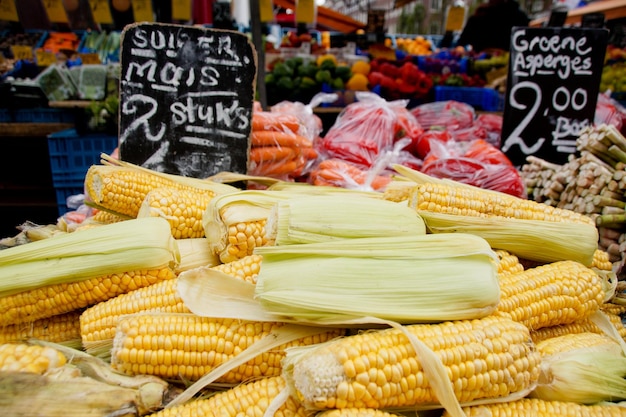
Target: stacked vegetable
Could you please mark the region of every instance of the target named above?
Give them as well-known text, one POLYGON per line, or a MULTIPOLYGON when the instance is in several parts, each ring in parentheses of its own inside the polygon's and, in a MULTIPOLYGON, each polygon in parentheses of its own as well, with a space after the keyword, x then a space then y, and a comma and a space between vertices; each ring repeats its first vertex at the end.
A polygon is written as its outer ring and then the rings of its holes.
MULTIPOLYGON (((91 407, 94 412, 165 416, 255 408, 258 413, 302 415, 316 411, 323 415, 434 410, 440 415, 463 416, 494 408, 532 410, 556 408, 624 414, 612 401, 626 400, 622 367, 626 330, 618 317, 624 310, 606 252, 598 250, 598 230, 591 219, 576 212, 449 180, 437 179, 401 165, 392 165, 395 173, 381 193, 268 179, 266 190, 242 190, 216 181, 224 176, 199 180, 154 172, 106 157, 90 169, 84 181, 89 204, 101 211, 76 227, 0 252, 0 273, 16 280, 5 280, 0 297, 6 323, 17 323, 26 333, 3 327, 2 351, 38 353, 24 346, 26 338, 35 337, 28 345, 52 348, 29 362, 42 364, 43 371, 18 372, 18 352, 0 356, 0 375, 9 387, 29 386, 28 395, 3 395, 2 409, 13 415, 31 403, 32 395, 47 399, 38 408, 53 414, 58 402, 43 395, 53 393, 55 369, 78 367, 83 377, 98 379, 111 370, 126 375, 124 382, 108 380, 94 391, 91 379, 65 385, 73 407, 91 407), (66 337, 55 336, 55 342, 82 342, 78 350, 40 341, 54 336, 40 327, 73 313, 75 331, 66 337), (583 346, 575 341, 549 347, 550 333, 580 334, 583 346), (134 389, 120 387, 155 387, 157 402, 149 402, 134 389), (585 379, 580 370, 591 360, 596 379, 585 379), (570 362, 561 361, 556 349, 566 349, 570 362), (107 366, 94 368, 94 356, 107 366)), ((233 180, 258 182, 260 177, 233 175, 233 180)))

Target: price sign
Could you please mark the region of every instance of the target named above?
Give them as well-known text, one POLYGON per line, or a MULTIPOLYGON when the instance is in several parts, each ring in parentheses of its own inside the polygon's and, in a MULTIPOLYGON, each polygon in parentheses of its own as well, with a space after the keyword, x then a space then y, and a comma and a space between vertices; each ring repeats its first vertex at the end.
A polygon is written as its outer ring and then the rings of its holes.
POLYGON ((448 8, 447 13, 446 20, 445 31, 458 31, 462 30, 465 22, 465 18, 467 10, 466 6, 453 6, 448 8))
POLYGON ((191 0, 172 0, 172 19, 180 21, 188 21, 192 19, 192 9, 191 0))
POLYGON ((295 17, 297 22, 302 23, 306 23, 311 24, 315 22, 316 16, 316 6, 314 0, 296 0, 296 6, 295 17))
POLYGON ((524 165, 527 156, 534 155, 557 164, 566 163, 569 155, 576 153, 576 140, 581 130, 593 123, 608 36, 608 31, 603 29, 557 28, 518 28, 513 29, 512 33, 507 90, 503 117, 502 138, 502 149, 515 166, 524 165))
POLYGON ((247 35, 240 32, 182 25, 153 23, 135 23, 125 27, 122 33, 120 91, 120 155, 123 160, 157 171, 204 179, 221 171, 246 173, 257 65, 255 49, 247 35))
POLYGON ((108 0, 89 0, 91 11, 95 22, 102 24, 113 24, 113 18, 111 12, 110 6, 108 0))
POLYGON ((33 52, 33 48, 29 46, 19 45, 12 45, 11 48, 12 53, 15 60, 32 60, 34 57, 33 52))
POLYGON ((57 58, 55 54, 49 51, 41 50, 43 49, 40 49, 36 50, 36 57, 37 65, 46 67, 54 64, 57 62, 57 58))
POLYGON ((63 0, 43 0, 43 4, 47 14, 50 22, 61 23, 68 23, 68 19, 66 11, 63 5, 63 0))
POLYGON ((140 22, 154 22, 154 14, 152 6, 152 0, 132 0, 132 5, 135 21, 140 22))
POLYGON ((81 59, 82 63, 87 65, 96 64, 100 64, 102 63, 100 57, 97 53, 80 53, 79 56, 81 59))
POLYGON ((19 18, 16 6, 14 0, 0 0, 0 20, 7 21, 19 21, 19 18))
POLYGON ((273 5, 273 4, 272 0, 260 0, 259 6, 260 16, 260 21, 263 22, 269 22, 274 20, 273 5))

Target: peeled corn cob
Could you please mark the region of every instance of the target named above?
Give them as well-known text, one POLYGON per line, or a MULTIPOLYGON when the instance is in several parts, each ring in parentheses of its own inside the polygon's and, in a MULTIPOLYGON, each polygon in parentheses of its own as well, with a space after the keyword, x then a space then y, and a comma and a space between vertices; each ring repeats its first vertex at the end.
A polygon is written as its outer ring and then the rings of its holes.
POLYGON ((80 309, 115 296, 174 276, 172 268, 179 262, 179 253, 175 242, 171 235, 168 224, 163 219, 147 218, 108 225, 75 233, 71 233, 0 251, 0 275, 8 277, 0 282, 0 310, 4 324, 11 324, 28 322, 80 309))
POLYGON ((498 249, 495 252, 498 258, 498 269, 497 271, 498 275, 503 274, 522 272, 524 268, 520 261, 518 257, 504 250, 498 249))
POLYGON ((147 269, 107 275, 70 283, 55 284, 10 295, 0 298, 0 313, 7 324, 17 324, 46 318, 90 306, 109 299, 121 294, 165 280, 173 279, 175 276, 173 270, 167 267, 156 269, 147 269))
POLYGON ((136 217, 162 217, 170 224, 173 237, 177 239, 199 238, 204 237, 204 231, 202 221, 202 216, 210 200, 214 197, 215 193, 192 189, 181 189, 173 187, 159 187, 149 191, 139 209, 136 217))
MULTIPOLYGON (((626 417, 626 408, 615 404, 589 405, 583 405, 575 402, 557 401, 548 401, 539 399, 525 398, 516 401, 483 405, 479 405, 463 408, 467 417, 482 417, 486 416, 495 417, 604 417, 626 417)), ((445 411, 442 417, 452 417, 452 415, 445 411)))
MULTIPOLYGON (((234 417, 242 415, 253 417, 262 417, 276 398, 280 396, 286 384, 280 376, 257 379, 248 383, 238 385, 225 391, 217 393, 208 398, 202 399, 195 399, 183 404, 170 407, 150 415, 150 417, 234 417)), ((306 417, 310 414, 299 402, 292 398, 287 398, 275 412, 274 417, 306 417)))
MULTIPOLYGON (((114 338, 116 323, 121 316, 143 312, 156 311, 175 313, 190 313, 176 289, 178 280, 175 278, 171 280, 167 280, 123 294, 104 302, 99 303, 85 310, 80 317, 80 329, 83 345, 87 351, 95 353, 103 347, 107 347, 104 342, 110 341, 114 338)), ((244 280, 254 283, 260 268, 261 256, 257 255, 252 255, 231 263, 218 265, 211 268, 244 280)))
POLYGON ((56 368, 62 367, 67 361, 64 355, 53 348, 22 343, 6 343, 0 345, 0 372, 25 372, 34 373, 42 375, 56 368))
POLYGON ((496 314, 508 317, 525 325, 530 329, 535 330, 545 327, 567 324, 586 319, 599 309, 605 297, 601 279, 595 271, 577 262, 571 261, 560 261, 525 270, 519 273, 499 275, 501 295, 496 314))
POLYGON ((0 326, 0 343, 24 341, 33 338, 51 342, 67 344, 67 345, 80 347, 81 343, 80 326, 79 318, 82 310, 76 310, 63 314, 57 315, 47 318, 34 321, 35 322, 0 326))
MULTIPOLYGON (((567 324, 545 327, 531 331, 531 336, 534 342, 536 343, 549 338, 570 334, 586 332, 592 332, 600 334, 604 333, 600 328, 589 319, 583 319, 567 324)), ((622 318, 618 315, 614 314, 605 314, 608 318, 622 338, 626 341, 626 328, 622 322, 622 318)))
POLYGON ((368 408, 346 408, 342 409, 327 410, 317 413, 314 417, 401 417, 397 414, 393 414, 383 410, 368 408))
POLYGON ((116 161, 117 165, 92 165, 88 170, 85 177, 85 188, 88 199, 95 206, 120 215, 136 218, 140 208, 147 194, 152 190, 159 187, 173 187, 183 190, 200 192, 211 196, 236 191, 235 187, 204 180, 160 173, 119 161, 116 161))
MULTIPOLYGON (((148 313, 120 317, 117 323, 116 333, 111 354, 111 363, 114 368, 129 375, 144 374, 153 375, 169 379, 182 378, 188 380, 197 380, 211 370, 232 358, 257 341, 284 325, 284 323, 254 322, 231 319, 217 319, 202 317, 190 314, 148 313)), ((291 346, 305 345, 322 342, 341 335, 344 331, 337 329, 329 329, 325 331, 320 329, 319 334, 292 342, 269 352, 263 352, 252 360, 225 374, 218 379, 219 382, 238 383, 254 378, 280 375, 281 369, 280 361, 284 356, 284 349, 291 346)))
MULTIPOLYGON (((405 408, 438 404, 438 395, 425 374, 421 357, 416 356, 411 344, 404 333, 395 329, 372 331, 338 339, 322 345, 304 347, 288 351, 284 363, 284 375, 294 394, 307 407, 324 409, 357 407, 374 408, 405 408)), ((476 320, 405 326, 406 330, 425 343, 441 360, 448 373, 442 378, 449 378, 455 395, 460 403, 481 399, 493 399, 531 390, 539 375, 540 355, 534 349, 526 326, 501 317, 489 316, 476 320)))

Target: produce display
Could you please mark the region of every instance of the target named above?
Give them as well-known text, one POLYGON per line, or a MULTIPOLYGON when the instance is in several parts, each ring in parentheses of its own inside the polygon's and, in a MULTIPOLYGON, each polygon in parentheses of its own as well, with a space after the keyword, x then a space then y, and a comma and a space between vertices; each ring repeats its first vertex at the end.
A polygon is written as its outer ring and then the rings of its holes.
MULTIPOLYGON (((223 173, 200 179, 157 172, 105 155, 85 173, 82 205, 48 225, 25 223, 16 235, 0 240, 0 284, 0 409, 7 415, 28 415, 35 406, 40 416, 56 416, 72 412, 96 417, 252 414, 259 416, 388 417, 407 415, 433 417, 626 415, 626 284, 625 189, 626 165, 625 110, 602 94, 594 122, 575 141, 581 155, 561 166, 533 157, 518 171, 500 149, 502 115, 479 113, 469 104, 455 101, 423 102, 435 85, 483 84, 457 67, 438 78, 424 66, 434 60, 375 58, 347 63, 325 53, 312 60, 296 57, 274 62, 267 78, 269 95, 291 92, 307 101, 280 100, 264 111, 258 102, 252 108, 248 173, 223 173), (343 110, 326 133, 313 108, 335 91, 343 91, 343 110)), ((64 84, 84 86, 73 95, 96 96, 105 73, 87 66, 71 71, 50 65, 38 81, 52 98, 65 94, 64 84)), ((428 42, 400 42, 409 54, 427 57, 428 42)), ((310 42, 289 35, 284 42, 310 42)))

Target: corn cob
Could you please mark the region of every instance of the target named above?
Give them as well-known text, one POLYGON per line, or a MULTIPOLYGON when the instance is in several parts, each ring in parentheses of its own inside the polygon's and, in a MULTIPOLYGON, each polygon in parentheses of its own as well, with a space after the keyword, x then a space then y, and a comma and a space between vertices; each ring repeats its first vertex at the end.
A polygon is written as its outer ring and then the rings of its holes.
MULTIPOLYGON (((80 317, 80 329, 83 345, 87 351, 95 353, 95 349, 100 350, 103 342, 112 340, 115 335, 116 323, 121 316, 143 312, 156 311, 175 313, 190 313, 176 289, 178 279, 176 278, 167 280, 123 294, 104 302, 99 303, 85 310, 80 317)), ((260 269, 261 255, 251 255, 240 260, 227 264, 218 265, 211 268, 252 283, 256 282, 256 277, 260 269)))
POLYGON ((79 318, 83 310, 76 310, 67 313, 58 315, 28 323, 5 325, 0 326, 0 343, 24 341, 33 338, 51 342, 67 344, 73 346, 81 346, 80 323, 79 318))
POLYGON ((170 225, 173 237, 177 239, 199 238, 204 237, 204 230, 202 222, 202 216, 210 200, 214 197, 214 193, 210 192, 203 192, 202 190, 180 189, 173 187, 161 187, 150 190, 147 194, 137 214, 137 217, 161 217, 167 220, 170 225))
POLYGON ((53 348, 22 343, 6 343, 0 345, 0 372, 25 372, 34 373, 42 375, 54 369, 62 367, 67 361, 65 356, 61 353, 53 348))
MULTIPOLYGON (((472 406, 463 409, 467 417, 481 417, 485 416, 496 417, 578 417, 626 417, 626 408, 615 404, 589 405, 583 405, 575 402, 557 401, 551 401, 529 398, 525 398, 516 401, 472 406)), ((447 411, 441 417, 453 417, 447 411)))
POLYGON ((496 314, 508 317, 525 325, 530 329, 535 330, 545 327, 571 323, 587 318, 599 309, 605 297, 601 279, 596 272, 577 262, 571 261, 560 261, 525 270, 519 273, 499 275, 501 297, 496 314))
POLYGON ((622 305, 616 304, 609 302, 604 302, 600 307, 600 308, 604 313, 609 314, 618 315, 618 316, 626 314, 626 305, 622 305))
POLYGON ((403 323, 412 323, 477 318, 493 313, 499 300, 500 289, 496 275, 495 255, 485 240, 473 235, 458 233, 457 234, 423 235, 335 240, 327 242, 257 248, 256 253, 263 255, 263 263, 255 290, 254 297, 266 312, 309 323, 371 317, 403 323))
POLYGON ((167 267, 156 269, 147 269, 107 275, 70 283, 55 284, 6 296, 0 298, 0 314, 6 324, 18 324, 46 318, 94 305, 100 302, 105 301, 118 295, 165 280, 173 279, 175 275, 172 269, 167 267))
POLYGON ((612 271, 613 265, 609 258, 608 252, 598 249, 594 253, 591 267, 596 268, 603 271, 612 271))
POLYGON ((167 222, 161 219, 149 218, 108 225, 75 233, 71 233, 0 251, 0 275, 7 277, 0 281, 0 311, 5 325, 28 322, 80 309, 115 296, 174 276, 172 268, 179 262, 179 253, 175 242, 171 235, 167 222))
POLYGON ((497 271, 498 275, 503 274, 507 274, 521 272, 525 269, 524 268, 520 261, 518 257, 504 250, 497 249, 495 252, 498 258, 498 269, 497 271))
MULTIPOLYGON (((394 328, 344 337, 319 346, 312 346, 289 350, 283 363, 284 375, 296 395, 306 407, 325 409, 330 408, 404 408, 439 404, 438 396, 425 373, 421 357, 416 355, 411 343, 403 332, 394 328)), ((532 388, 538 377, 540 356, 530 341, 529 331, 525 326, 502 317, 489 316, 478 320, 449 322, 438 324, 409 325, 404 328, 420 340, 441 359, 445 368, 453 390, 459 402, 505 397, 513 393, 522 393, 532 388)))
MULTIPOLYGON (((245 256, 251 255, 256 248, 274 244, 275 233, 270 233, 274 228, 266 229, 268 220, 279 202, 289 202, 296 198, 332 197, 343 198, 345 202, 360 198, 380 201, 380 198, 368 196, 369 194, 332 187, 305 186, 292 188, 287 191, 253 190, 247 190, 216 197, 211 200, 203 216, 203 224, 205 233, 212 251, 218 254, 224 264, 245 256)), ((340 227, 330 228, 326 230, 327 237, 334 238, 347 237, 339 235, 352 225, 355 230, 368 229, 368 224, 377 221, 366 215, 360 216, 356 213, 349 218, 342 217, 344 224, 340 227)), ((333 212, 343 210, 334 202, 329 208, 328 200, 318 200, 317 204, 319 208, 313 227, 320 229, 319 224, 322 220, 336 225, 340 222, 333 218, 333 212)), ((414 218, 418 228, 424 229, 420 218, 414 218)), ((395 219, 402 226, 402 218, 395 219)))
MULTIPOLYGON (((466 216, 488 217, 493 216, 532 220, 540 220, 554 222, 572 222, 595 225, 594 221, 586 215, 570 210, 555 207, 503 193, 471 186, 450 180, 440 181, 420 173, 425 178, 422 183, 414 183, 412 187, 403 183, 399 194, 396 189, 391 188, 383 194, 383 198, 395 201, 402 201, 414 199, 413 205, 420 210, 466 216)), ((405 167, 398 167, 402 172, 413 171, 405 167)))
POLYGON ((617 401, 626 399, 626 357, 619 342, 606 335, 586 332, 588 333, 569 334, 547 339, 536 344, 537 351, 542 355, 541 367, 542 371, 537 387, 529 396, 546 400, 572 401, 585 404, 593 404, 605 401, 617 401))
MULTIPOLYGON (((117 322, 116 333, 111 354, 111 363, 114 368, 129 375, 144 374, 153 375, 168 379, 182 378, 188 380, 197 380, 215 367, 234 357, 254 343, 284 325, 284 323, 254 322, 232 319, 217 319, 197 316, 192 314, 143 313, 134 315, 121 317, 117 322)), ((343 331, 336 329, 330 329, 317 335, 292 342, 271 351, 262 353, 254 359, 220 377, 218 382, 237 383, 253 378, 281 375, 281 361, 284 356, 284 349, 291 346, 305 345, 322 342, 341 335, 343 331)))
MULTIPOLYGON (((583 320, 579 320, 572 323, 560 325, 545 327, 531 331, 531 337, 536 344, 546 339, 569 334, 573 334, 587 332, 591 332, 599 334, 604 334, 604 332, 588 318, 583 320)), ((606 314, 606 315, 621 337, 626 341, 626 328, 624 325, 620 316, 613 314, 606 314)))
MULTIPOLYGON (((286 384, 280 376, 261 378, 248 383, 238 385, 225 391, 217 393, 208 398, 200 399, 195 399, 184 404, 169 407, 150 415, 150 417, 234 417, 238 416, 263 417, 269 407, 285 388, 286 384)), ((289 397, 275 412, 274 417, 309 417, 307 410, 293 398, 289 397)))
POLYGON ((124 163, 124 166, 108 165, 92 165, 88 170, 85 177, 85 189, 88 200, 91 204, 110 212, 135 219, 146 196, 151 190, 161 187, 172 187, 190 192, 197 191, 212 196, 219 194, 235 191, 236 188, 208 181, 159 173, 124 163))
POLYGON ((400 417, 400 415, 391 413, 383 410, 368 408, 346 408, 342 409, 327 410, 317 413, 314 417, 400 417))

